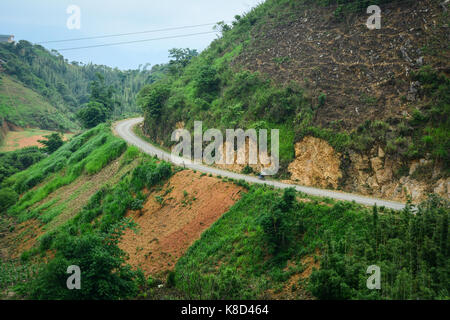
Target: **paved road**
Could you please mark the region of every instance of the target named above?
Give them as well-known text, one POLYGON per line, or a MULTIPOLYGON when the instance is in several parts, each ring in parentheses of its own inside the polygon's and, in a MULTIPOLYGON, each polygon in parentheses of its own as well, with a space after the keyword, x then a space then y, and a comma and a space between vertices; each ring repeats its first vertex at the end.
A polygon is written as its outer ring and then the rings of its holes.
POLYGON ((135 145, 144 152, 152 156, 156 155, 160 159, 175 163, 200 172, 209 173, 238 180, 243 179, 249 183, 264 184, 270 185, 281 189, 293 187, 298 191, 314 196, 327 197, 339 200, 350 201, 354 201, 360 204, 374 206, 372 205, 382 206, 397 210, 403 209, 405 205, 398 202, 389 201, 353 194, 296 185, 283 183, 278 181, 268 180, 260 180, 256 177, 232 172, 196 163, 189 163, 189 161, 180 157, 174 157, 169 153, 143 140, 134 133, 132 129, 135 125, 143 121, 143 117, 126 120, 119 122, 114 125, 115 130, 118 135, 130 144, 135 145))

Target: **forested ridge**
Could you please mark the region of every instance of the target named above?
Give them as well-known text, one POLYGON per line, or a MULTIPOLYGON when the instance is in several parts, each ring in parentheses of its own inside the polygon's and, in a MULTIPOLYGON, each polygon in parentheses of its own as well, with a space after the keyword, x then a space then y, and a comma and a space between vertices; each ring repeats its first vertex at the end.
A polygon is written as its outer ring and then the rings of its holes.
MULTIPOLYGON (((28 87, 45 98, 53 106, 57 108, 59 112, 64 113, 73 121, 77 122, 76 113, 90 100, 90 86, 100 74, 104 81, 105 85, 112 89, 113 117, 117 117, 137 112, 138 108, 135 103, 136 95, 144 84, 152 83, 163 74, 166 67, 162 65, 156 65, 150 70, 148 65, 141 66, 135 70, 121 70, 102 65, 86 64, 74 61, 70 62, 55 50, 49 51, 42 46, 33 44, 24 40, 14 43, 0 43, 0 75, 4 73, 28 87)), ((11 95, 4 102, 9 108, 14 108, 14 100, 18 99, 13 92, 6 92, 5 95, 11 95)), ((15 125, 15 118, 0 114, 6 121, 11 120, 15 125)), ((66 123, 60 123, 62 128, 67 129, 66 123)), ((41 121, 44 127, 46 122, 41 121)), ((47 129, 56 129, 52 127, 47 129)))

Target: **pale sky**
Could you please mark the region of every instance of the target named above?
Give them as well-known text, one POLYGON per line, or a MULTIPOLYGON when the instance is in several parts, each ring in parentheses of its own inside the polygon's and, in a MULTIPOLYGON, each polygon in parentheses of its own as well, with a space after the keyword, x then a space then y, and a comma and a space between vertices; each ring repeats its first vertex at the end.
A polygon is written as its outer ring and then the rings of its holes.
MULTIPOLYGON (((34 43, 45 41, 78 38, 170 28, 211 23, 222 21, 232 21, 235 15, 247 12, 263 0, 165 0, 159 1, 127 0, 0 0, 0 34, 13 34, 16 41, 24 39, 34 43), (70 5, 77 5, 81 11, 81 29, 67 29, 67 21, 70 16, 66 11, 70 5)), ((60 52, 70 61, 81 61, 85 63, 92 62, 122 69, 135 69, 141 64, 149 63, 153 65, 168 61, 168 50, 175 47, 183 48, 187 47, 201 51, 215 38, 216 34, 207 34, 183 38, 162 40, 106 47, 75 50, 60 52)), ((212 31, 213 25, 187 29, 100 39, 44 44, 48 49, 58 49, 157 38, 212 31)))

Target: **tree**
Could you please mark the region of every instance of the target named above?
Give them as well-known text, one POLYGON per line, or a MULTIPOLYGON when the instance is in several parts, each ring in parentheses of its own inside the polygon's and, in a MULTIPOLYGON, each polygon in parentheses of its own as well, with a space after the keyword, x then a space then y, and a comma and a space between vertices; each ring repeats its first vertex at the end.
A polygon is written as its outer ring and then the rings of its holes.
POLYGON ((169 71, 173 74, 177 74, 188 65, 192 58, 193 58, 199 55, 196 49, 191 49, 187 48, 183 49, 179 48, 174 48, 170 50, 169 51, 169 57, 172 58, 169 62, 169 71))
POLYGON ((151 85, 144 87, 139 94, 137 100, 138 105, 140 105, 144 112, 148 115, 153 119, 157 119, 160 117, 164 103, 168 100, 170 93, 169 85, 164 82, 158 82, 151 85))
POLYGON ((197 96, 201 97, 204 96, 213 96, 218 91, 219 87, 219 80, 217 76, 217 71, 212 67, 208 65, 203 65, 196 74, 194 79, 197 92, 197 96))
POLYGON ((96 126, 101 123, 106 121, 107 117, 107 111, 101 103, 93 101, 91 101, 77 113, 77 115, 81 122, 83 126, 87 128, 91 128, 96 126))
POLYGON ((283 197, 280 199, 276 199, 274 207, 268 210, 259 217, 259 222, 264 232, 264 235, 275 254, 279 253, 288 246, 292 239, 294 223, 293 216, 291 212, 294 206, 296 193, 295 188, 288 188, 284 190, 283 197))
POLYGON ((47 153, 51 154, 61 147, 64 143, 62 136, 58 133, 53 133, 51 134, 43 137, 47 139, 48 140, 38 140, 38 142, 39 142, 45 146, 44 149, 47 153))
POLYGON ((93 232, 76 236, 64 233, 54 240, 56 252, 54 259, 50 260, 30 283, 24 285, 19 291, 33 299, 39 299, 52 300, 56 299, 71 300, 91 300, 131 298, 137 294, 137 286, 134 279, 141 274, 132 270, 130 266, 125 264, 126 254, 117 245, 123 231, 113 235, 93 232), (68 278, 67 269, 71 265, 79 266, 81 271, 81 290, 68 290, 66 284, 68 278))
POLYGON ((96 73, 96 78, 90 85, 90 102, 96 102, 102 104, 103 106, 108 112, 110 115, 114 109, 114 103, 113 98, 114 89, 110 86, 106 86, 104 76, 99 73, 96 73))

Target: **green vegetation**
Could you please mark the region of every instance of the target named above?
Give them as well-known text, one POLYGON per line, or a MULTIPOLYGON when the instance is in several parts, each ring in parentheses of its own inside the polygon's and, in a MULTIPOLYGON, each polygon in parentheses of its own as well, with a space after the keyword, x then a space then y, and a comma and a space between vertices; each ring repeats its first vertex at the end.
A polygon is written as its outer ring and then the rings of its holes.
POLYGON ((138 199, 140 191, 145 187, 150 188, 166 180, 172 173, 171 165, 163 162, 159 163, 153 159, 145 157, 145 161, 123 177, 118 184, 112 187, 106 186, 100 189, 78 215, 57 229, 41 237, 39 248, 35 249, 34 253, 40 252, 44 255, 47 250, 56 250, 56 255, 48 264, 42 265, 34 279, 18 287, 18 292, 29 298, 40 299, 106 299, 131 298, 137 295, 138 283, 142 282, 143 276, 139 270, 133 272, 125 262, 126 255, 117 245, 125 229, 134 226, 132 222, 124 217, 127 210, 134 210, 142 208, 142 199, 138 199), (70 265, 78 265, 84 272, 82 290, 67 290, 66 285, 67 276, 66 269, 70 265), (104 289, 98 291, 99 286, 104 289))
POLYGON ((92 128, 103 122, 107 119, 111 117, 113 111, 114 111, 116 102, 112 100, 114 90, 112 86, 106 87, 104 78, 101 74, 97 73, 96 76, 97 78, 91 83, 90 88, 90 100, 88 104, 79 110, 78 114, 77 114, 83 126, 87 128, 92 128))
POLYGON ((49 154, 50 154, 54 152, 64 144, 64 142, 61 134, 57 133, 53 133, 53 134, 45 136, 46 140, 39 140, 39 142, 46 146, 42 149, 49 154))
POLYGON ((132 271, 129 265, 125 265, 125 253, 116 246, 122 233, 118 232, 107 235, 91 232, 75 237, 69 234, 61 234, 55 241, 54 249, 57 250, 54 258, 40 270, 34 278, 22 285, 17 286, 18 292, 32 299, 77 300, 87 299, 91 300, 129 298, 136 296, 138 287, 134 279, 142 276, 140 272, 132 271), (66 269, 71 265, 78 265, 82 271, 82 286, 80 290, 68 290, 66 285, 67 277, 66 269))
POLYGON ((18 126, 30 126, 53 130, 77 128, 75 114, 88 103, 92 92, 96 90, 94 83, 98 83, 99 74, 108 88, 112 88, 113 111, 109 111, 114 118, 137 113, 135 100, 137 92, 146 84, 154 82, 167 72, 167 66, 161 65, 155 65, 151 70, 147 70, 148 64, 136 70, 123 71, 105 66, 89 64, 85 65, 75 61, 69 63, 62 55, 55 51, 48 51, 44 47, 22 40, 16 43, 0 43, 0 59, 7 62, 1 65, 6 75, 0 81, 0 117, 18 126), (93 81, 94 85, 90 85, 93 81))
POLYGON ((113 136, 110 132, 109 126, 105 125, 101 125, 73 138, 48 157, 30 167, 26 170, 18 173, 8 178, 3 181, 3 186, 13 188, 17 193, 25 195, 10 209, 10 213, 14 215, 20 215, 21 219, 26 219, 28 218, 26 209, 45 198, 49 194, 59 188, 72 182, 83 173, 90 174, 94 174, 98 172, 111 161, 120 156, 126 149, 126 143, 122 140, 113 136), (32 190, 30 189, 43 182, 40 188, 32 190))
MULTIPOLYGON (((25 298, 40 299, 123 299, 137 296, 139 286, 144 280, 140 270, 133 271, 125 262, 126 255, 117 245, 125 229, 135 225, 124 216, 128 210, 140 210, 146 197, 141 192, 145 187, 149 190, 163 182, 173 173, 171 165, 139 153, 135 147, 127 148, 125 142, 113 136, 108 125, 102 124, 72 139, 46 158, 25 170, 6 179, 2 185, 2 212, 9 206, 8 215, 20 221, 37 219, 45 231, 39 238, 37 245, 22 254, 20 263, 10 262, 4 265, 21 269, 31 264, 34 268, 33 278, 25 277, 26 282, 6 281, 7 285, 15 285, 14 290, 25 298), (91 176, 122 155, 121 164, 122 168, 135 160, 139 162, 124 174, 116 185, 97 186, 98 190, 80 212, 53 228, 45 228, 53 219, 68 208, 65 202, 60 203, 58 198, 33 206, 61 187, 71 183, 82 174, 91 176), (82 271, 82 290, 67 290, 66 284, 67 276, 66 270, 69 265, 79 265, 82 271), (49 259, 45 264, 42 258, 49 259), (23 195, 19 201, 18 193, 23 195), (50 250, 52 254, 48 256, 50 250)), ((4 273, 1 269, 0 279, 9 277, 13 269, 5 267, 4 273)))
POLYGON ((10 188, 4 188, 0 189, 0 212, 2 212, 6 211, 9 207, 13 205, 18 201, 19 197, 17 193, 13 190, 10 188))
POLYGON ((5 153, 0 153, 0 184, 7 178, 12 175, 26 169, 32 165, 42 160, 45 156, 41 149, 37 147, 30 147, 24 148, 14 151, 5 153))
POLYGON ((69 114, 65 108, 56 108, 45 98, 40 95, 9 76, 4 74, 0 74, 0 126, 6 121, 20 127, 24 127, 29 126, 43 128, 51 130, 70 129, 75 129, 78 127, 75 123, 75 118, 69 114))
POLYGON ((282 196, 279 191, 260 187, 253 188, 209 229, 202 236, 177 263, 175 271, 175 286, 189 298, 198 299, 255 299, 267 297, 269 290, 279 291, 288 284, 288 280, 295 274, 301 273, 311 266, 308 257, 318 262, 309 280, 300 280, 286 289, 308 291, 319 299, 448 299, 450 290, 448 236, 449 203, 443 199, 431 198, 419 207, 417 213, 413 214, 409 205, 402 213, 375 207, 372 211, 351 203, 339 202, 331 206, 316 202, 297 202, 295 191, 287 189, 282 196), (378 265, 381 269, 381 290, 370 290, 366 287, 367 269, 371 265, 378 265))

